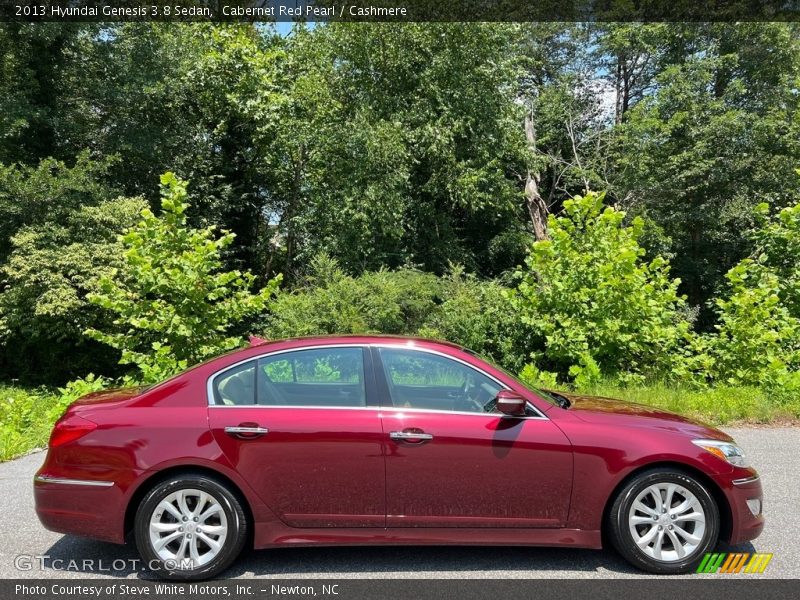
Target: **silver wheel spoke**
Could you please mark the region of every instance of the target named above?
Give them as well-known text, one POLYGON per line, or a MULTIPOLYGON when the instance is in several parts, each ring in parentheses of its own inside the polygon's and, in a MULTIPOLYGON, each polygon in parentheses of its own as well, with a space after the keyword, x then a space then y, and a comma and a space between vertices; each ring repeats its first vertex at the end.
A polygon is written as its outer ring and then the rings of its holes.
POLYGON ((655 559, 661 560, 662 556, 661 551, 663 543, 664 533, 663 531, 659 531, 656 537, 656 541, 653 547, 653 551, 655 559))
POLYGON ((174 517, 179 520, 180 520, 182 516, 180 511, 170 502, 163 501, 159 503, 158 508, 168 512, 174 517))
POLYGON ((172 541, 182 537, 183 533, 179 531, 175 531, 175 532, 161 538, 154 545, 155 549, 159 550, 163 548, 172 541))
POLYGON ((672 530, 668 530, 667 534, 671 541, 674 549, 679 558, 683 558, 685 556, 686 552, 683 545, 672 530))
POLYGON ((225 530, 225 528, 221 526, 202 525, 196 529, 200 533, 211 535, 221 535, 225 530))
POLYGON ((647 533, 636 542, 641 548, 645 548, 651 543, 658 533, 657 526, 653 525, 647 533))
POLYGON ((204 512, 200 514, 198 518, 201 523, 205 522, 209 516, 216 514, 222 510, 222 507, 216 503, 211 506, 204 512))
POLYGON ((209 538, 206 534, 202 532, 198 532, 198 537, 204 541, 214 552, 218 552, 221 547, 218 542, 209 538))
POLYGON ((178 530, 181 525, 180 523, 155 523, 150 525, 152 529, 156 531, 165 533, 168 532, 174 532, 178 530))
POLYGON ((648 515, 652 518, 654 516, 658 516, 655 510, 645 505, 642 502, 638 501, 634 503, 633 508, 640 512, 642 512, 648 515))
POLYGON ((695 544, 700 544, 701 538, 697 536, 690 534, 680 527, 675 526, 674 530, 676 534, 680 535, 683 539, 690 543, 695 544))

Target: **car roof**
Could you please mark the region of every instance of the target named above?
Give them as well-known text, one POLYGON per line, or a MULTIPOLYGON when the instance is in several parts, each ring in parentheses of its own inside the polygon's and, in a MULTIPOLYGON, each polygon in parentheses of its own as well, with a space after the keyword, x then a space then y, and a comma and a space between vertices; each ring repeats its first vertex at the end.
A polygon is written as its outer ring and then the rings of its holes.
POLYGON ((360 343, 378 343, 388 341, 393 341, 416 342, 441 345, 467 352, 471 352, 469 349, 454 343, 448 341, 414 336, 409 336, 390 334, 331 334, 327 335, 301 336, 296 337, 276 339, 272 340, 254 337, 249 338, 251 347, 290 342, 301 341, 305 343, 313 343, 317 342, 321 344, 329 343, 338 341, 360 343))

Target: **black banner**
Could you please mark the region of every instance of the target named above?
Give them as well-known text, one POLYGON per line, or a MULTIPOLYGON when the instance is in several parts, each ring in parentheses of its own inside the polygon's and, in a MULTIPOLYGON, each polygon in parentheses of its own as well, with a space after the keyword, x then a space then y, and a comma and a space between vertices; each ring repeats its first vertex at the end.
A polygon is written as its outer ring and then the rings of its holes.
POLYGON ((66 0, 0 0, 0 21, 40 22, 95 21, 143 21, 286 22, 297 21, 316 22, 337 21, 358 22, 489 21, 501 22, 570 21, 800 21, 800 0, 373 0, 66 0))
POLYGON ((428 580, 296 579, 248 579, 191 583, 122 579, 0 580, 0 597, 6 600, 98 600, 169 599, 196 600, 200 599, 261 600, 278 598, 348 600, 372 600, 376 598, 404 598, 418 600, 463 600, 493 598, 535 598, 539 600, 559 599, 572 600, 589 597, 593 600, 616 600, 627 597, 716 599, 735 600, 780 600, 796 596, 797 580, 766 580, 737 575, 721 579, 710 579, 699 576, 683 579, 659 578, 654 577, 625 580, 453 580, 433 579, 428 580))

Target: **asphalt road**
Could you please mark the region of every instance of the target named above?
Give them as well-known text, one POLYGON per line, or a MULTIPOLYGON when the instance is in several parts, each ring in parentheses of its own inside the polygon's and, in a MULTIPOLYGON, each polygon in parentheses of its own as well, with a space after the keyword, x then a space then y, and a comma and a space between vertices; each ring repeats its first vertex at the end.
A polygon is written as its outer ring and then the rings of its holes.
MULTIPOLYGON (((620 578, 641 577, 642 573, 634 570, 612 551, 534 548, 439 547, 372 547, 368 548, 294 548, 252 551, 242 557, 224 576, 234 578, 467 578, 620 578)), ((0 523, 0 578, 66 578, 119 577, 151 579, 151 575, 134 562, 138 557, 135 548, 93 541, 49 532, 40 525, 34 513, 32 493, 32 477, 44 459, 43 453, 36 453, 0 465, 0 498, 3 508, 0 523), (40 570, 38 561, 23 556, 50 555, 40 570), (82 561, 88 561, 104 570, 98 572, 83 568, 82 561), (32 570, 20 570, 15 565, 31 562, 32 570)), ((765 511, 767 522, 764 533, 755 542, 725 550, 770 552, 775 555, 763 576, 773 578, 796 578, 800 572, 800 510, 798 500, 800 493, 800 428, 748 428, 728 430, 744 448, 751 462, 760 471, 765 492, 765 511)))

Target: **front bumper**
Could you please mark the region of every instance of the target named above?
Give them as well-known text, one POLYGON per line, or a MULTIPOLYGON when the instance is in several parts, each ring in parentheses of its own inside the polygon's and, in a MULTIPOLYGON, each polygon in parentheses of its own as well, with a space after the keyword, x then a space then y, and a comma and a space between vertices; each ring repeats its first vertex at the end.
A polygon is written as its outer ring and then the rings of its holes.
POLYGON ((754 470, 750 469, 747 473, 740 473, 732 478, 725 491, 731 511, 731 529, 729 543, 735 545, 757 538, 763 530, 765 522, 763 514, 763 495, 760 477, 754 470), (757 505, 760 510, 757 514, 753 514, 752 506, 757 505))

